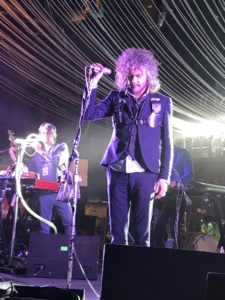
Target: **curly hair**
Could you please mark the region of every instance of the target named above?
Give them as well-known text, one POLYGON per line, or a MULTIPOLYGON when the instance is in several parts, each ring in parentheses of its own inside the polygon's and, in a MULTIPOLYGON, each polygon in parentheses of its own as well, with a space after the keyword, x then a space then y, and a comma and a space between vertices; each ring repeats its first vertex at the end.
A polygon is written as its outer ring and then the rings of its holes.
POLYGON ((124 50, 117 60, 116 65, 116 69, 115 84, 119 90, 127 90, 128 86, 128 78, 129 70, 141 66, 147 69, 148 82, 148 90, 151 92, 157 92, 160 87, 160 82, 158 78, 158 62, 155 58, 153 53, 149 50, 145 49, 127 48, 129 49, 124 50))

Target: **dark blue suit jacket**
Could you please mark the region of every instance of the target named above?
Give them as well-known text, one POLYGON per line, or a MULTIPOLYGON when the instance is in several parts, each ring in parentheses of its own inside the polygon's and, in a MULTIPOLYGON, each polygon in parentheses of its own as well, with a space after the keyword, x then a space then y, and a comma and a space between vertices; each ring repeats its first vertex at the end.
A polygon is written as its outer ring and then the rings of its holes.
POLYGON ((96 101, 96 88, 91 93, 89 101, 90 101, 84 117, 85 120, 96 120, 108 117, 113 117, 114 127, 111 139, 102 160, 102 165, 106 166, 115 162, 124 157, 128 149, 132 130, 132 126, 137 126, 137 132, 139 140, 141 153, 145 164, 150 172, 159 173, 159 178, 169 180, 171 172, 173 151, 172 130, 171 118, 172 116, 172 102, 170 98, 159 93, 149 94, 146 96, 144 104, 141 111, 136 118, 132 110, 133 104, 133 100, 131 96, 124 93, 125 92, 111 91, 109 94, 104 100, 98 103, 96 101))

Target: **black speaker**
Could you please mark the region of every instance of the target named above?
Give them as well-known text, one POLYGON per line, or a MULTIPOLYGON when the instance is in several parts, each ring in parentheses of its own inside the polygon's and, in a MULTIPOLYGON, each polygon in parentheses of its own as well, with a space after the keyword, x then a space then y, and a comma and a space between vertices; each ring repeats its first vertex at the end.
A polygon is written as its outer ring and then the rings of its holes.
POLYGON ((74 289, 69 289, 46 286, 44 287, 34 286, 14 285, 15 292, 14 292, 12 296, 8 296, 7 299, 35 299, 60 300, 64 299, 69 300, 85 300, 85 292, 84 290, 74 289))
POLYGON ((204 300, 224 300, 225 298, 225 273, 215 273, 209 272, 207 276, 205 292, 205 296, 204 300))
MULTIPOLYGON (((30 277, 39 277, 62 278, 67 278, 67 267, 69 243, 69 237, 65 235, 45 234, 32 233, 29 247, 27 267, 27 275, 30 277)), ((84 276, 78 263, 79 260, 85 272, 88 279, 96 280, 98 273, 99 240, 98 236, 76 236, 74 244, 76 254, 74 258, 73 270, 73 274, 72 278, 77 279, 84 279, 84 276)))
POLYGON ((171 249, 165 249, 133 246, 111 245, 105 245, 104 254, 102 283, 101 300, 115 299, 120 300, 124 299, 135 300, 139 299, 146 300, 152 299, 163 300, 169 299, 178 300, 202 300, 204 296, 204 291, 207 274, 209 272, 223 272, 225 269, 225 262, 224 255, 215 253, 200 252, 187 250, 171 249))

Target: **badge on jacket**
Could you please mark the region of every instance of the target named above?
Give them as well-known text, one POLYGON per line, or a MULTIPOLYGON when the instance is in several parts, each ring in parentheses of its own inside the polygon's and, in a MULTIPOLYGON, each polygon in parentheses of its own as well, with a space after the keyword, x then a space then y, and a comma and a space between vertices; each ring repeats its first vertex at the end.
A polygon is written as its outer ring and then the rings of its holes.
POLYGON ((160 113, 161 109, 161 105, 160 98, 150 98, 151 106, 152 111, 156 114, 160 113))
POLYGON ((147 121, 149 126, 153 128, 160 125, 160 121, 161 117, 160 113, 161 111, 161 105, 160 98, 150 98, 151 107, 152 111, 151 115, 148 117, 147 121))
POLYGON ((45 164, 42 168, 42 175, 43 177, 48 176, 49 172, 48 166, 46 165, 45 164))

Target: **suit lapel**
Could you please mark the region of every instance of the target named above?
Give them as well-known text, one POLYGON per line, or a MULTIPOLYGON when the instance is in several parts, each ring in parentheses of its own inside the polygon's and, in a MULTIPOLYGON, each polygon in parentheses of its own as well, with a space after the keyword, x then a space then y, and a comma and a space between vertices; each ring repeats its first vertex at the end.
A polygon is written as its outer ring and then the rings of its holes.
POLYGON ((127 107, 130 114, 131 117, 133 114, 133 100, 131 96, 129 95, 127 95, 127 107))
POLYGON ((147 118, 151 113, 150 97, 151 94, 147 94, 149 95, 146 95, 146 99, 144 100, 145 102, 144 101, 143 106, 139 115, 139 118, 142 119, 147 119, 147 118))

